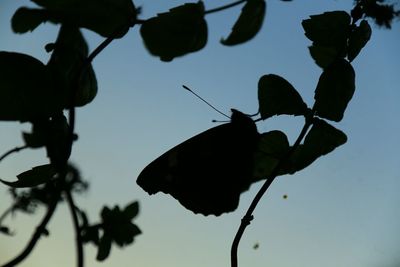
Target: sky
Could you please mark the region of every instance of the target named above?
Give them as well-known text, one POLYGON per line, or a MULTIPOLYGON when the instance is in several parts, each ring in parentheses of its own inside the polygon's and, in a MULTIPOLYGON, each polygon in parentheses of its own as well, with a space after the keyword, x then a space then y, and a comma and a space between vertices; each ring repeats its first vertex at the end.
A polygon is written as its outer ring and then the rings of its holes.
MULTIPOLYGON (((145 166, 167 150, 192 136, 216 125, 210 121, 224 118, 183 89, 181 85, 186 84, 227 114, 232 107, 249 114, 257 111, 257 81, 263 75, 272 73, 284 77, 299 91, 306 103, 312 106, 314 90, 321 72, 307 52, 310 42, 304 35, 301 25, 302 20, 325 11, 341 10, 350 11, 353 1, 336 0, 306 1, 268 1, 267 14, 261 32, 250 42, 234 47, 223 47, 218 40, 228 35, 241 7, 208 15, 209 37, 207 46, 199 52, 165 63, 150 55, 144 47, 137 28, 133 28, 123 39, 116 40, 93 61, 99 85, 98 95, 92 103, 78 110, 76 130, 80 137, 73 147, 72 162, 76 164, 90 184, 89 192, 77 198, 80 207, 88 212, 91 221, 97 221, 102 206, 124 205, 135 200, 140 201, 140 214, 135 221, 143 232, 132 245, 122 249, 113 248, 109 259, 101 264, 95 261, 96 251, 92 245, 85 246, 85 266, 199 267, 230 266, 230 245, 244 213, 261 184, 253 184, 249 191, 242 194, 239 207, 236 211, 219 217, 196 215, 185 209, 172 197, 162 194, 149 196, 136 185, 136 177, 145 166)), ((356 91, 342 121, 334 125, 348 135, 347 143, 299 173, 280 177, 275 181, 256 209, 252 224, 247 228, 239 248, 239 266, 256 267, 400 267, 400 158, 398 154, 400 130, 400 90, 400 23, 396 22, 390 31, 373 26, 372 39, 352 64, 356 73, 356 91)), ((67 205, 60 205, 49 225, 50 236, 42 239, 27 260, 20 267, 75 266, 74 234, 67 205)), ((0 5, 0 50, 28 53, 46 63, 49 56, 42 47, 56 39, 58 26, 46 24, 31 33, 20 35, 12 33, 9 20, 18 7, 33 4, 28 1, 3 0, 0 5)), ((0 264, 14 257, 21 251, 45 211, 40 209, 35 216, 18 215, 5 221, 17 235, 11 238, 0 234, 0 264)), ((0 175, 1 179, 14 180, 16 175, 34 166, 47 163, 44 150, 33 150, 17 154, 1 162, 0 175)), ((300 118, 280 116, 257 124, 259 131, 284 130, 292 143, 300 131, 303 122, 300 118)), ((29 125, 12 122, 0 122, 0 154, 22 144, 21 131, 29 131, 29 125)), ((143 0, 134 2, 143 9, 142 18, 148 18, 185 2, 184 1, 143 0)), ((104 39, 95 33, 84 31, 90 48, 93 49, 104 39)), ((5 210, 10 203, 5 186, 0 186, 0 211, 5 210)), ((228 1, 204 1, 207 10, 230 2, 228 1)))

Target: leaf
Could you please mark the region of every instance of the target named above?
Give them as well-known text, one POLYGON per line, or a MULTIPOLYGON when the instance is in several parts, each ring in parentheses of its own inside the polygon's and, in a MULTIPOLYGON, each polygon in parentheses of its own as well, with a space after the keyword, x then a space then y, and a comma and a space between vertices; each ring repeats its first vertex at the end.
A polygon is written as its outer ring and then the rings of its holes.
POLYGON ((0 233, 10 236, 11 236, 13 235, 9 228, 5 226, 0 226, 0 233))
POLYGON ((24 132, 22 133, 24 141, 27 146, 31 148, 39 148, 45 146, 45 140, 42 138, 43 137, 33 133, 28 133, 24 132))
POLYGON ((33 187, 47 182, 51 180, 57 173, 53 167, 49 164, 45 164, 47 165, 43 165, 35 167, 30 170, 24 172, 17 175, 18 181, 12 182, 8 182, 0 179, 1 182, 11 187, 16 188, 33 187))
POLYGON ((51 74, 43 63, 36 59, 28 55, 19 53, 0 51, 0 120, 30 121, 44 117, 48 117, 62 109, 60 98, 54 86, 51 74))
POLYGON ((354 60, 360 52, 361 50, 367 43, 370 39, 372 32, 371 28, 367 21, 363 19, 363 22, 362 20, 359 26, 358 26, 351 32, 349 40, 348 49, 348 59, 350 62, 354 60))
POLYGON ((346 56, 347 40, 349 35, 351 18, 347 12, 343 11, 324 12, 323 14, 310 16, 310 19, 303 20, 302 25, 305 31, 305 34, 313 43, 310 49, 311 55, 316 62, 320 67, 325 68, 339 58, 346 56))
POLYGON ((318 158, 331 152, 338 147, 346 143, 347 139, 346 135, 341 131, 324 121, 319 119, 315 119, 314 123, 311 129, 307 134, 305 138, 304 143, 297 148, 289 159, 287 165, 286 163, 283 169, 282 168, 281 174, 293 174, 298 171, 303 169, 308 166, 318 158))
POLYGON ((47 15, 45 10, 33 9, 22 7, 23 8, 19 8, 13 16, 11 21, 12 29, 15 33, 25 33, 29 31, 33 31, 35 29, 42 23, 47 20, 47 15))
POLYGON ((141 232, 139 228, 131 222, 132 218, 136 216, 138 212, 138 202, 133 202, 126 207, 123 211, 117 206, 112 209, 107 208, 109 207, 104 207, 101 213, 102 221, 101 225, 103 226, 104 235, 107 235, 111 241, 115 242, 118 246, 122 247, 129 244, 133 242, 135 236, 140 234, 141 232))
POLYGON ((138 215, 139 211, 139 203, 136 201, 134 201, 126 206, 123 212, 125 216, 129 219, 132 219, 138 215))
POLYGON ((83 63, 85 65, 88 54, 88 46, 81 32, 77 27, 68 25, 62 25, 57 38, 52 55, 47 65, 55 78, 57 85, 57 87, 61 89, 63 98, 63 104, 64 108, 70 107, 71 95, 73 92, 75 95, 74 102, 74 106, 83 106, 91 102, 95 97, 97 93, 97 80, 93 69, 92 64, 86 65, 86 69, 82 70, 83 63))
POLYGON ((204 19, 204 6, 202 2, 196 3, 189 3, 173 8, 169 12, 159 14, 155 17, 149 19, 144 22, 139 30, 146 47, 151 54, 159 57, 163 61, 171 61, 176 57, 182 56, 186 54, 200 50, 207 44, 207 25, 204 19))
POLYGON ((96 258, 99 261, 103 261, 108 258, 109 255, 111 250, 112 241, 110 237, 106 234, 105 234, 100 238, 98 246, 98 250, 96 258))
POLYGON ((55 23, 66 24, 72 25, 89 29, 105 37, 109 37, 120 38, 124 36, 136 19, 137 13, 136 9, 131 0, 104 0, 100 1, 94 0, 41 0, 32 0, 45 9, 37 9, 25 8, 22 13, 17 11, 15 22, 16 29, 21 33, 34 29, 35 24, 39 24, 48 21, 55 23))
POLYGON ((98 227, 94 227, 89 226, 85 227, 82 227, 82 241, 85 243, 91 242, 96 245, 99 245, 100 238, 99 237, 99 229, 98 227))
POLYGON ((283 132, 275 130, 277 131, 272 131, 262 134, 258 146, 258 148, 255 154, 255 161, 254 176, 256 180, 264 179, 268 177, 281 159, 287 153, 289 149, 289 144, 288 140, 286 136, 283 132))
POLYGON ((343 11, 333 11, 331 12, 326 12, 322 14, 318 15, 313 15, 308 19, 302 21, 302 25, 305 31, 307 38, 319 45, 328 46, 332 46, 338 48, 342 48, 345 46, 346 42, 349 32, 349 28, 351 20, 350 16, 347 12, 343 11))
POLYGON ((324 69, 333 63, 338 58, 337 51, 334 47, 319 46, 314 44, 308 48, 311 56, 314 60, 316 64, 320 67, 324 69))
POLYGON ((266 2, 263 0, 248 0, 242 9, 242 11, 238 19, 234 25, 232 31, 226 39, 222 39, 221 42, 223 44, 229 46, 240 44, 248 41, 254 37, 260 30, 262 26, 266 11, 266 2))
POLYGON ((355 89, 355 73, 350 63, 344 59, 340 59, 327 68, 321 75, 316 89, 314 98, 315 100, 314 110, 318 116, 324 118, 338 122, 342 119, 346 108, 354 93, 355 89))
POLYGON ((285 114, 292 115, 304 115, 307 110, 307 105, 303 101, 300 95, 292 85, 287 81, 283 78, 277 75, 269 74, 261 77, 258 83, 258 92, 259 108, 262 119, 266 119, 272 116, 277 115, 285 114))

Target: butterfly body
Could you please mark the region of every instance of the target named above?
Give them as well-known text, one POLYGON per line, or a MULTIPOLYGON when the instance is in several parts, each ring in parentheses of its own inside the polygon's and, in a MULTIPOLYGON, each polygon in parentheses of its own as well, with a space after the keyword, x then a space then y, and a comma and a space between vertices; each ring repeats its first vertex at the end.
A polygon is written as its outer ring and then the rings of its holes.
POLYGON ((214 127, 199 134, 187 140, 168 151, 149 164, 140 174, 137 179, 137 183, 149 194, 154 194, 158 192, 163 192, 171 195, 185 207, 195 213, 206 215, 212 214, 217 215, 235 210, 238 206, 240 194, 248 189, 253 180, 254 154, 259 136, 255 123, 250 117, 236 110, 232 110, 231 122, 214 127))

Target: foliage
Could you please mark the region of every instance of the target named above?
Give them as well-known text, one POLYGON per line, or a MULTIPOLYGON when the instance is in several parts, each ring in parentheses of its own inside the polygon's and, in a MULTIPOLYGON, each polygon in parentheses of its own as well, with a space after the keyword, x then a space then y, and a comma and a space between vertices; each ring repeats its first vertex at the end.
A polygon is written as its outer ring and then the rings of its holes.
MULTIPOLYGON (((45 148, 49 160, 48 164, 37 166, 19 174, 16 181, 0 180, 4 184, 9 187, 13 203, 0 218, 0 233, 12 235, 10 228, 1 223, 8 214, 17 212, 34 213, 37 207, 43 206, 47 211, 24 252, 3 266, 14 266, 26 258, 42 235, 49 235, 46 227, 58 204, 66 201, 70 208, 75 228, 78 252, 78 266, 83 266, 83 245, 90 242, 98 247, 97 260, 102 261, 109 256, 112 245, 123 246, 130 245, 141 231, 132 221, 139 214, 139 205, 135 201, 122 208, 116 206, 112 209, 105 206, 100 213, 101 222, 90 224, 86 213, 74 203, 74 196, 87 190, 88 184, 81 177, 79 171, 68 163, 73 143, 77 138, 75 131, 75 108, 89 104, 95 97, 98 91, 96 76, 91 64, 93 59, 114 39, 122 38, 134 26, 140 26, 140 35, 148 52, 166 62, 199 51, 207 45, 208 29, 205 15, 243 4, 243 8, 227 38, 221 40, 222 45, 231 46, 241 44, 251 40, 262 28, 267 5, 265 0, 240 0, 218 8, 207 10, 202 2, 186 3, 147 19, 139 19, 140 11, 131 0, 32 0, 38 8, 20 7, 11 19, 12 30, 16 33, 25 33, 34 30, 45 22, 61 24, 57 40, 44 46, 50 54, 50 59, 46 64, 29 55, 7 51, 0 51, 0 120, 31 123, 32 132, 21 134, 25 145, 10 150, 0 157, 0 161, 13 153, 26 149, 45 148), (107 39, 90 53, 80 28, 88 29, 107 39)), ((355 0, 352 12, 335 11, 311 16, 301 22, 306 36, 312 43, 309 48, 310 54, 322 71, 316 86, 313 105, 309 108, 292 84, 277 74, 265 74, 258 81, 259 120, 266 120, 272 116, 291 115, 304 117, 304 125, 296 141, 291 146, 284 132, 277 130, 257 134, 257 145, 244 160, 250 160, 251 171, 243 171, 250 176, 245 187, 231 188, 229 182, 222 185, 237 195, 246 190, 251 183, 268 178, 255 198, 243 219, 232 246, 232 266, 237 266, 236 250, 244 230, 251 220, 253 211, 275 177, 300 171, 322 156, 328 154, 347 141, 346 135, 327 121, 340 122, 355 91, 355 72, 351 64, 371 37, 371 29, 367 19, 372 19, 376 24, 390 28, 393 19, 400 14, 393 5, 385 4, 383 0, 355 0)), ((211 140, 215 143, 224 141, 224 133, 234 128, 234 120, 225 126, 223 131, 212 129, 170 151, 193 153, 188 147, 193 141, 198 149, 202 149, 203 140, 211 140)), ((172 152, 149 167, 156 174, 170 172, 169 162, 172 152)), ((165 182, 166 176, 148 182, 148 186, 158 188, 156 182, 165 182)), ((231 210, 214 211, 206 206, 204 214, 218 214, 231 210)), ((186 195, 180 198, 181 203, 193 200, 186 195)), ((238 203, 228 203, 234 209, 238 203)), ((236 169, 242 171, 240 161, 236 169)), ((168 194, 177 189, 172 187, 168 194)))

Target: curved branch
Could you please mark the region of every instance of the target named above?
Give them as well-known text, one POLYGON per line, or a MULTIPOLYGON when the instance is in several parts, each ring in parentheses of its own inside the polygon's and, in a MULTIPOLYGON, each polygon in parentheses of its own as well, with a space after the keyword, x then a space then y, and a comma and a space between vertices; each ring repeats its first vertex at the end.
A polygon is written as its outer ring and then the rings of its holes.
POLYGON ((0 157, 0 162, 8 156, 14 153, 18 152, 27 148, 29 147, 27 145, 23 145, 25 146, 16 147, 8 151, 1 156, 0 157))
MULTIPOLYGON (((121 30, 121 29, 126 27, 125 24, 124 26, 115 31, 111 36, 107 38, 102 42, 94 49, 83 63, 81 67, 81 71, 79 73, 76 78, 76 83, 74 87, 74 90, 71 95, 69 113, 69 143, 70 151, 72 151, 72 145, 74 140, 75 116, 75 104, 74 104, 76 96, 78 92, 79 84, 82 76, 88 67, 92 62, 96 56, 102 52, 116 37, 121 30)), ((137 21, 135 23, 129 26, 132 27, 135 25, 137 21)))
POLYGON ((67 201, 71 214, 75 231, 76 240, 77 258, 77 266, 79 267, 83 267, 84 259, 83 243, 81 235, 81 230, 79 224, 78 217, 76 212, 76 208, 71 192, 68 190, 65 191, 67 201))
POLYGON ((1 216, 0 217, 0 227, 2 224, 2 222, 8 215, 9 214, 13 211, 14 207, 14 205, 11 206, 5 210, 1 216))
POLYGON ((252 214, 261 199, 276 177, 278 176, 279 172, 283 165, 289 158, 293 153, 296 148, 300 145, 300 143, 305 136, 308 130, 312 124, 312 116, 306 119, 304 126, 294 144, 290 150, 286 154, 279 162, 272 171, 270 176, 261 187, 256 195, 252 201, 247 211, 242 219, 241 223, 232 243, 231 250, 231 267, 238 267, 238 260, 237 253, 239 244, 242 236, 246 228, 250 223, 253 218, 252 214))
POLYGON ((1 266, 4 267, 11 267, 16 265, 23 261, 32 251, 38 241, 42 235, 42 234, 46 233, 46 227, 48 223, 53 215, 56 209, 58 203, 58 199, 59 193, 57 195, 49 205, 46 213, 40 224, 37 227, 29 242, 23 251, 16 257, 7 263, 1 266))
POLYGON ((205 11, 204 15, 205 14, 209 14, 221 11, 235 6, 243 3, 247 1, 248 0, 238 0, 238 1, 216 8, 205 11))

